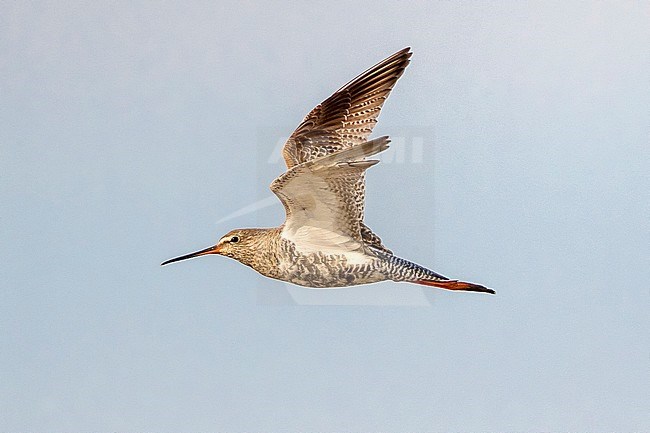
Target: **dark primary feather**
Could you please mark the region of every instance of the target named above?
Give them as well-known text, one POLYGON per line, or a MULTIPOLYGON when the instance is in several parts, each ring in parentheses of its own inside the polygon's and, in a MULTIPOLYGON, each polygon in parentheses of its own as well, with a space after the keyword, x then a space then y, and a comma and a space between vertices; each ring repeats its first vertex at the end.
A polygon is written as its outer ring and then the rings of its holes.
POLYGON ((405 48, 372 67, 345 85, 311 111, 286 142, 283 148, 283 156, 288 168, 307 161, 366 141, 375 125, 382 106, 396 82, 400 78, 409 62, 411 55, 410 48, 405 48))

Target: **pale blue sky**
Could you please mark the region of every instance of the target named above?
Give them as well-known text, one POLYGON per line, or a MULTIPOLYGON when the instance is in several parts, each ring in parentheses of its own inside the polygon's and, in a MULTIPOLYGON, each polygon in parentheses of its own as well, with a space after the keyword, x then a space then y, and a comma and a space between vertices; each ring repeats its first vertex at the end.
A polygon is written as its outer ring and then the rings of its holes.
POLYGON ((22 2, 0 4, 0 432, 22 431, 425 432, 631 432, 650 431, 650 227, 650 2, 471 2, 290 4, 195 2, 22 2), (280 136, 289 134, 309 109, 363 70, 402 47, 413 47, 413 60, 384 108, 376 133, 402 137, 407 149, 420 136, 423 148, 422 160, 380 164, 369 172, 367 222, 395 252, 449 276, 480 282, 497 290, 497 296, 429 291, 406 285, 377 285, 351 291, 290 293, 284 286, 226 258, 208 257, 160 268, 160 261, 212 244, 231 227, 280 224, 283 210, 276 206, 223 223, 217 220, 267 195, 267 186, 282 168, 267 161, 280 136), (420 307, 397 305, 413 296, 424 296, 420 307))

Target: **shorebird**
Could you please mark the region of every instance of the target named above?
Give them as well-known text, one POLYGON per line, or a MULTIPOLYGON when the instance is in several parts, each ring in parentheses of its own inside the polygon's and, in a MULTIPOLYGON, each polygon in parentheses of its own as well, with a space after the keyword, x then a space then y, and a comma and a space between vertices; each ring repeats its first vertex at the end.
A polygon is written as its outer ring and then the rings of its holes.
POLYGON ((394 255, 363 222, 365 194, 365 171, 380 161, 367 158, 386 150, 390 141, 386 136, 368 141, 381 109, 391 90, 410 62, 410 48, 405 48, 380 62, 345 85, 311 111, 286 142, 281 150, 288 170, 272 182, 270 188, 284 206, 287 218, 283 224, 274 228, 235 229, 226 234, 214 246, 165 261, 162 265, 204 255, 216 254, 232 258, 268 277, 311 288, 331 288, 373 283, 387 280, 406 282, 452 290, 495 293, 482 285, 447 278, 433 271, 394 255))

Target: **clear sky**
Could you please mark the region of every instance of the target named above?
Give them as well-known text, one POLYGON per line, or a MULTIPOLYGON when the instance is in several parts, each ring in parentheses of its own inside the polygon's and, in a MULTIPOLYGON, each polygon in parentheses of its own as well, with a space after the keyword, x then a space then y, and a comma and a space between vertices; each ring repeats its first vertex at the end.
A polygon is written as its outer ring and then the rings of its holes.
POLYGON ((7 432, 201 432, 650 432, 650 49, 650 2, 331 2, 312 4, 245 2, 22 2, 0 4, 0 431, 7 432), (451 277, 467 279, 496 289, 497 296, 427 290, 401 283, 332 291, 290 288, 223 257, 206 257, 161 268, 162 260, 211 245, 233 227, 279 225, 283 208, 274 205, 223 222, 219 220, 269 195, 267 186, 283 168, 272 153, 311 108, 360 72, 406 45, 414 48, 412 62, 386 104, 375 133, 394 136, 393 154, 368 172, 367 222, 396 253, 451 277))

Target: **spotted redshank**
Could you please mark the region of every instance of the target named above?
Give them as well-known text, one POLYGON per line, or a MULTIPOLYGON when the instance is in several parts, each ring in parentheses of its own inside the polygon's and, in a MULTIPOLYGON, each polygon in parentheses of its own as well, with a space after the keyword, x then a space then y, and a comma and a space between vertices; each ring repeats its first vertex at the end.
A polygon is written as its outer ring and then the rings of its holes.
POLYGON ((165 261, 162 265, 203 255, 216 254, 232 258, 268 277, 311 288, 327 288, 351 286, 388 280, 412 283, 452 290, 494 293, 492 289, 477 284, 450 279, 426 268, 394 255, 363 222, 365 191, 365 171, 380 161, 367 158, 386 150, 390 141, 387 136, 368 141, 385 100, 410 61, 411 50, 407 48, 394 54, 366 71, 341 88, 310 112, 286 142, 282 151, 288 170, 273 181, 270 188, 283 204, 286 212, 286 220, 280 227, 271 228, 236 229, 223 236, 215 246, 165 261))

